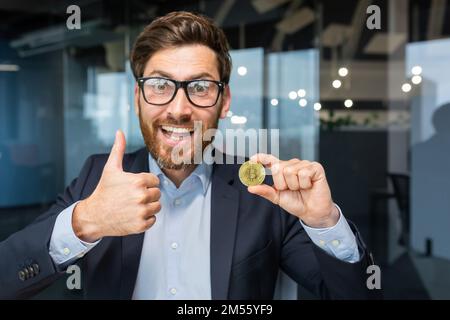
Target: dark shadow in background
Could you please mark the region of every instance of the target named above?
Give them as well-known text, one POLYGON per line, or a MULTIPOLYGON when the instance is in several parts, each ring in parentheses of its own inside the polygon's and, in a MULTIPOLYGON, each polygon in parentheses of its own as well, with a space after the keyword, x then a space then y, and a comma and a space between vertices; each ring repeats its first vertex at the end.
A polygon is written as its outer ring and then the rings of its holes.
POLYGON ((341 207, 346 218, 355 222, 374 255, 375 263, 380 265, 382 274, 381 283, 383 290, 384 299, 430 299, 408 252, 402 255, 391 264, 387 264, 388 236, 388 211, 387 200, 394 197, 389 196, 376 202, 376 207, 372 207, 371 200, 374 190, 383 190, 387 193, 388 187, 387 168, 388 158, 387 131, 344 131, 321 131, 319 149, 320 161, 325 168, 329 184, 333 194, 334 201, 341 207), (370 214, 374 214, 385 218, 382 223, 373 224, 370 214), (377 236, 371 238, 371 234, 377 236))
POLYGON ((450 259, 450 179, 450 102, 438 108, 433 114, 432 121, 435 130, 435 134, 425 141, 417 144, 412 147, 412 162, 411 199, 413 212, 411 230, 411 238, 413 247, 422 252, 428 252, 429 255, 435 255, 446 259, 450 259))

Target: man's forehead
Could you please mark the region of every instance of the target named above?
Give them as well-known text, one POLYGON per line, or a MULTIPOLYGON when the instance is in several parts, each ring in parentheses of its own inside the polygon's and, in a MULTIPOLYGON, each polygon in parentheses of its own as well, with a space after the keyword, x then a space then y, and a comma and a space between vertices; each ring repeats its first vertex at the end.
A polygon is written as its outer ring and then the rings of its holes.
POLYGON ((216 55, 214 51, 207 47, 202 45, 190 45, 175 48, 171 48, 160 50, 154 53, 147 63, 144 72, 144 76, 150 76, 157 72, 162 73, 166 76, 171 76, 175 77, 179 80, 188 79, 195 75, 206 74, 210 74, 212 78, 219 79, 218 63, 216 55))

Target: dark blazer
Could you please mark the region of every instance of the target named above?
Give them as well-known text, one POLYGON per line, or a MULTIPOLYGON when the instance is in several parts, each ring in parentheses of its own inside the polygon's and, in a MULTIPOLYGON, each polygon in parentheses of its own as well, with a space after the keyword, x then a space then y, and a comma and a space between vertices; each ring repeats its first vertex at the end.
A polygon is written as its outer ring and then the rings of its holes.
MULTIPOLYGON (((261 197, 249 193, 238 179, 238 164, 214 164, 212 178, 210 263, 211 267, 211 287, 213 299, 272 299, 279 268, 304 287, 324 299, 367 299, 372 293, 366 288, 366 268, 371 263, 370 256, 356 228, 349 222, 356 236, 361 256, 360 262, 350 264, 333 257, 312 243, 297 218, 261 197)), ((57 214, 76 201, 88 197, 96 188, 108 155, 89 156, 79 175, 66 189, 53 206, 30 225, 0 243, 0 298, 28 298, 39 292, 64 274, 64 270, 57 270, 49 254, 49 243, 57 214)), ((144 233, 122 237, 107 237, 77 262, 81 269, 83 294, 85 298, 130 299, 135 285, 144 237, 144 233)), ((147 149, 141 149, 125 156, 123 162, 124 170, 132 173, 149 172, 147 149)), ((268 176, 266 183, 272 183, 268 176)))

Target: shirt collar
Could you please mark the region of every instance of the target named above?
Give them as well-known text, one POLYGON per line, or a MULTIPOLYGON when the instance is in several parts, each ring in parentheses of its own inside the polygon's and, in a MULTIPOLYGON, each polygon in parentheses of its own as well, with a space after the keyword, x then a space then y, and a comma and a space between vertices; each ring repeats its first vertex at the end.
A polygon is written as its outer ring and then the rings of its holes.
MULTIPOLYGON (((205 154, 204 159, 208 161, 202 161, 202 163, 198 165, 192 173, 186 179, 190 179, 192 176, 196 177, 200 180, 202 187, 204 195, 208 188, 211 179, 212 167, 212 158, 213 160, 212 151, 214 149, 209 146, 205 150, 205 154)), ((157 161, 152 157, 149 152, 149 171, 159 177, 163 177, 168 179, 157 163, 157 161)))

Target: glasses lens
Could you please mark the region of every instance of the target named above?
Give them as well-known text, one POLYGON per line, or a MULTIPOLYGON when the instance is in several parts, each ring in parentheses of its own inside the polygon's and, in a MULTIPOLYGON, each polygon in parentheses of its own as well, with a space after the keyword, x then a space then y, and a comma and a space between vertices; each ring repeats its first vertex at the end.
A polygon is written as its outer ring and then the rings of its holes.
POLYGON ((176 88, 175 83, 167 79, 159 78, 149 78, 144 82, 143 89, 146 101, 152 104, 164 104, 169 102, 173 95, 176 88))
POLYGON ((219 93, 220 89, 218 84, 214 82, 206 80, 199 80, 197 81, 193 81, 189 83, 187 87, 187 91, 189 95, 190 100, 195 104, 202 107, 209 107, 215 104, 217 100, 219 93))

